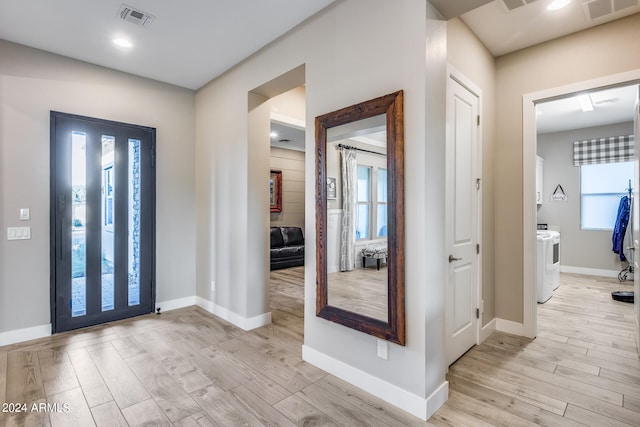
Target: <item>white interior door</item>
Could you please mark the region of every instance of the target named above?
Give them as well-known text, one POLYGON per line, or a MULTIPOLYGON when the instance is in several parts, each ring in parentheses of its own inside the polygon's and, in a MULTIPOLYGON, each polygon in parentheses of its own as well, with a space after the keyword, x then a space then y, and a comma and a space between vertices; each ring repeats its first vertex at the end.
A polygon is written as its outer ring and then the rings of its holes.
POLYGON ((639 354, 640 352, 640 304, 638 300, 640 297, 640 275, 638 269, 640 265, 640 204, 638 199, 640 183, 640 150, 638 146, 640 139, 640 86, 638 86, 636 94, 634 121, 635 153, 636 159, 634 168, 635 176, 633 188, 632 226, 634 254, 633 258, 634 268, 634 305, 636 325, 636 343, 639 354))
POLYGON ((450 365, 476 343, 479 311, 478 296, 479 277, 478 273, 479 255, 478 205, 480 186, 478 166, 478 135, 479 131, 478 96, 450 76, 448 83, 447 100, 447 119, 448 127, 446 153, 446 168, 447 172, 446 185, 446 228, 448 256, 448 274, 446 312, 446 338, 447 360, 450 365))

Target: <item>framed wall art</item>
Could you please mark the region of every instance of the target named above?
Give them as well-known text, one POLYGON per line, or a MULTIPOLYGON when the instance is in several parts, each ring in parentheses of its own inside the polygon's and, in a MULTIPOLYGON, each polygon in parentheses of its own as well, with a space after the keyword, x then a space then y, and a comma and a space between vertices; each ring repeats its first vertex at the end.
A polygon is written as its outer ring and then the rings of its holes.
POLYGON ((327 177, 327 199, 330 200, 336 200, 337 196, 337 192, 336 177, 327 177))
POLYGON ((270 208, 270 212, 275 213, 282 212, 282 171, 276 170, 270 170, 269 194, 270 208))

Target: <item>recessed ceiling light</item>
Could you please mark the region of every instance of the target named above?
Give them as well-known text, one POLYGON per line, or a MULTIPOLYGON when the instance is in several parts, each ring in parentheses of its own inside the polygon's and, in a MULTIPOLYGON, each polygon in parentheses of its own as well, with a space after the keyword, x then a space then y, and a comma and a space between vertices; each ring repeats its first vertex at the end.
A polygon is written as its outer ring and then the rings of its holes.
POLYGON ((116 38, 112 40, 117 46, 126 48, 130 48, 134 45, 127 39, 121 38, 116 38))
POLYGON ((271 132, 270 134, 271 138, 277 138, 278 135, 277 132, 271 132))
POLYGON ((547 7, 547 9, 553 11, 561 9, 567 6, 570 2, 570 0, 553 0, 547 7))

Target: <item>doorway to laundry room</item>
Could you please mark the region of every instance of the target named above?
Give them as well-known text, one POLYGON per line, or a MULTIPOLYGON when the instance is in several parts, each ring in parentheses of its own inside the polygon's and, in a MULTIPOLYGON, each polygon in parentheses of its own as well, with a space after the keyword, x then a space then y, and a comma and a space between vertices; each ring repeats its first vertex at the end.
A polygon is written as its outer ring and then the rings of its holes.
POLYGON ((603 87, 570 94, 549 101, 536 103, 536 221, 537 225, 536 248, 536 276, 535 291, 538 309, 554 299, 571 298, 558 290, 565 284, 580 287, 583 281, 599 277, 600 282, 606 282, 609 293, 617 290, 632 291, 634 276, 634 243, 630 211, 637 181, 634 163, 636 159, 634 129, 635 104, 638 94, 638 84, 624 84, 610 87, 603 87))

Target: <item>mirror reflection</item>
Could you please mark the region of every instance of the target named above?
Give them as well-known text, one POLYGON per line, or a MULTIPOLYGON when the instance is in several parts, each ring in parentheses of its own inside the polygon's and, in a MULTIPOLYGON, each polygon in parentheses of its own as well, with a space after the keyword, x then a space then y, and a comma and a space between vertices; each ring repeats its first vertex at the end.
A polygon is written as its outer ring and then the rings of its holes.
POLYGON ((327 129, 326 173, 327 177, 327 274, 328 304, 342 309, 386 322, 388 318, 388 302, 387 183, 387 144, 386 113, 377 116, 327 129))
POLYGON ((317 259, 316 316, 401 345, 405 345, 404 256, 404 135, 403 91, 402 90, 321 115, 315 118, 316 142, 316 255, 317 259))

